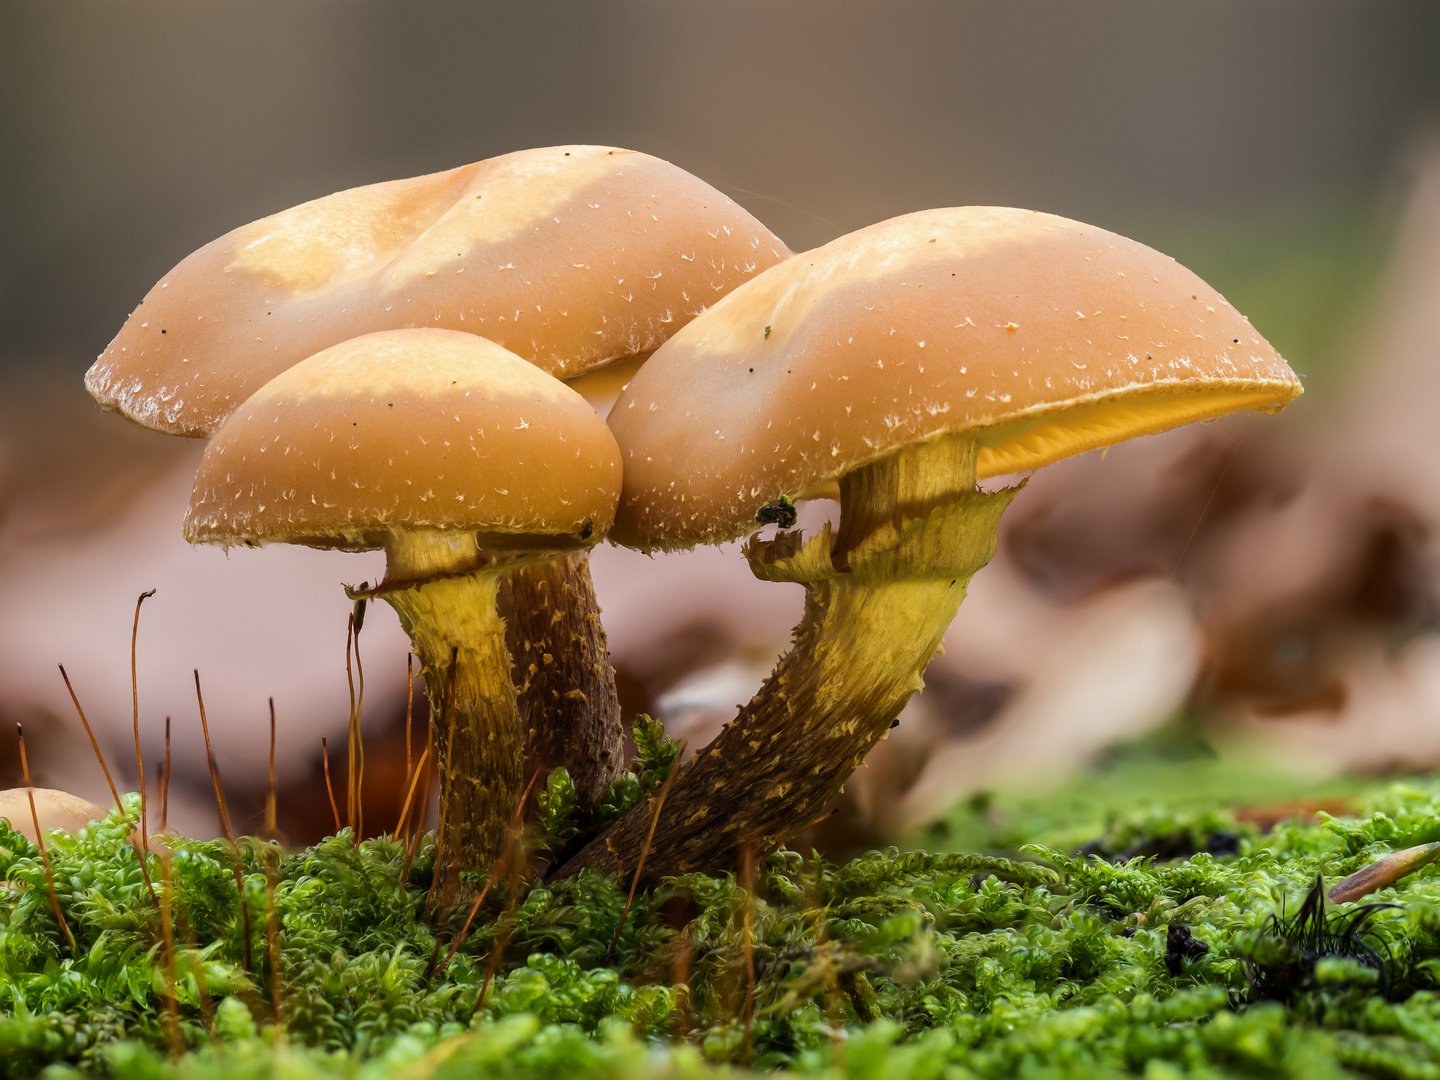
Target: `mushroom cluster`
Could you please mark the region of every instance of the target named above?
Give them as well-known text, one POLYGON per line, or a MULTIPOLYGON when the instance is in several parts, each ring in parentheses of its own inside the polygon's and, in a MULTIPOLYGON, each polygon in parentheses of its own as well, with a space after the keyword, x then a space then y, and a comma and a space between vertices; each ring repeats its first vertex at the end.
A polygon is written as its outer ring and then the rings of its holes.
POLYGON ((369 590, 395 607, 423 662, 443 775, 439 870, 448 890, 495 858, 527 768, 569 767, 584 804, 596 802, 619 767, 620 718, 585 554, 600 538, 650 551, 729 541, 775 523, 781 531, 744 549, 760 579, 802 584, 808 600, 793 646, 758 695, 676 775, 666 803, 639 805, 564 865, 630 873, 645 849, 649 879, 768 853, 825 807, 914 693, 972 577, 993 555, 999 518, 1019 487, 981 490, 979 480, 1031 470, 1072 454, 1242 409, 1279 410, 1301 392, 1296 376, 1250 324, 1195 275, 1142 244, 1061 217, 996 207, 935 210, 892 218, 795 258, 764 226, 705 183, 655 158, 607 148, 563 147, 517 153, 440 174, 343 192, 238 229, 189 257, 154 288, 86 379, 98 401, 160 431, 210 437, 184 527, 188 539, 234 544, 282 542, 386 551, 387 579, 369 590), (636 369, 606 422, 563 381, 624 361, 636 369), (807 539, 792 529, 796 500, 839 497, 840 521, 807 539))
MULTIPOLYGON (((517 152, 430 176, 370 185, 318 199, 234 230, 184 259, 151 290, 86 376, 86 386, 101 404, 164 433, 217 439, 230 419, 263 394, 268 402, 292 401, 296 386, 271 383, 335 347, 382 332, 444 331, 493 344, 531 364, 539 378, 510 386, 516 403, 537 410, 564 380, 633 365, 722 294, 789 255, 783 243, 728 197, 687 172, 649 155, 609 147, 563 146, 517 152)), ((595 804, 623 765, 619 703, 585 552, 605 535, 608 510, 560 548, 532 538, 551 558, 510 559, 493 583, 505 633, 503 669, 515 662, 524 754, 512 746, 514 769, 568 767, 582 806, 595 804)), ((192 511, 187 536, 224 542, 284 539, 325 546, 366 547, 383 531, 359 525, 342 539, 298 525, 284 537, 228 520, 214 486, 192 511)), ((442 804, 447 822, 462 816, 452 797, 444 687, 434 683, 442 655, 427 664, 434 731, 441 745, 442 804)), ((420 552, 386 539, 391 581, 445 566, 452 555, 420 552)), ((471 522, 430 512, 419 514, 445 542, 478 552, 471 522)), ((279 444, 249 462, 249 482, 272 492, 284 472, 279 444)), ((353 456, 335 472, 363 485, 394 467, 390 458, 353 456)), ((445 367, 430 338, 389 339, 386 347, 440 369, 445 367)), ((332 354, 311 376, 345 379, 340 357, 332 354)), ((439 480, 411 473, 417 498, 439 480)), ((292 485, 291 499, 325 501, 318 493, 292 485)), ((342 387, 310 389, 339 402, 342 387)))
POLYGON ((746 555, 757 578, 804 585, 807 603, 791 649, 752 702, 678 773, 660 821, 636 811, 566 864, 631 872, 648 835, 651 875, 734 864, 743 851, 766 854, 824 809, 917 690, 972 577, 994 554, 999 518, 1019 487, 982 491, 976 480, 1030 470, 1080 452, 1238 410, 1276 411, 1300 394, 1299 380, 1273 349, 1219 294, 1171 259, 1116 234, 1055 216, 1015 209, 981 207, 920 212, 882 222, 776 266, 726 297, 668 341, 636 375, 610 415, 625 470, 613 540, 647 549, 714 543, 751 533, 799 499, 839 495, 840 521, 807 541, 797 530, 747 544, 746 555))

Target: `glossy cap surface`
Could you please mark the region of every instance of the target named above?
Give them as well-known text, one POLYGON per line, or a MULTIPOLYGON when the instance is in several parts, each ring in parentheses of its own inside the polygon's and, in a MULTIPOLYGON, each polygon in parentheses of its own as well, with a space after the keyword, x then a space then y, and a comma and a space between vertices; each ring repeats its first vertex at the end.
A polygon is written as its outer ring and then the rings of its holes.
POLYGON ((654 348, 717 298, 790 254, 783 243, 726 195, 674 165, 646 154, 606 147, 564 146, 516 152, 440 173, 351 189, 301 205, 236 229, 188 256, 154 287, 87 374, 86 386, 99 402, 154 430, 193 436, 211 435, 230 412, 274 376, 316 352, 362 334, 388 329, 419 327, 461 330, 487 337, 561 379, 654 348))
POLYGON ((879 223, 777 265, 725 298, 670 339, 637 373, 608 418, 624 456, 625 484, 612 540, 641 548, 678 547, 729 539, 754 529, 757 508, 782 496, 807 497, 823 492, 845 473, 913 443, 948 434, 969 434, 978 441, 981 477, 1033 469, 1073 454, 1240 409, 1277 410, 1302 392, 1299 381, 1281 357, 1215 290, 1166 255, 1105 230, 1051 215, 1008 208, 974 207, 924 211, 879 223))
POLYGON ((387 532, 423 531, 480 533, 493 545, 578 547, 605 535, 613 518, 621 477, 618 450, 605 423, 579 394, 520 358, 483 338, 448 330, 399 330, 362 336, 308 358, 270 381, 233 413, 213 438, 201 461, 183 529, 187 540, 232 544, 274 541, 356 548, 378 546, 387 532))

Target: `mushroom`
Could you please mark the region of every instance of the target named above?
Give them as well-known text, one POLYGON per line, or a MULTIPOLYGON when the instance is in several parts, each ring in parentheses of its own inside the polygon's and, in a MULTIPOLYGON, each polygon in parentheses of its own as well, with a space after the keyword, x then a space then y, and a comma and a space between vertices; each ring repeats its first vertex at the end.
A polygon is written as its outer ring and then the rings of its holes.
MULTIPOLYGON (((421 325, 481 334, 559 378, 571 378, 649 352, 717 297, 790 254, 784 244, 742 208, 702 180, 659 158, 618 148, 576 145, 524 150, 443 172, 342 191, 243 226, 192 253, 155 285, 87 374, 86 385, 97 400, 144 425, 172 434, 208 437, 247 396, 281 372, 320 350, 366 333, 421 325)), ((520 703, 530 729, 529 757, 543 765, 569 765, 582 806, 595 803, 622 764, 619 705, 585 552, 515 568, 502 587, 501 602, 521 672, 520 703)))
POLYGON ((823 810, 912 696, 974 573, 993 555, 999 516, 1017 489, 979 491, 976 480, 1036 468, 1069 455, 1240 409, 1278 410, 1302 392, 1296 376, 1247 321, 1196 276, 1154 250, 1103 230, 1046 214, 1003 208, 960 208, 913 213, 863 229, 771 269, 725 298, 668 341, 637 374, 609 416, 625 463, 624 487, 611 540, 649 550, 732 540, 771 520, 793 525, 792 500, 839 494, 840 521, 806 542, 798 531, 750 541, 745 552, 758 578, 803 584, 807 604, 793 644, 757 697, 676 776, 657 824, 649 807, 639 807, 575 856, 561 872, 590 866, 629 873, 654 827, 645 870, 651 876, 731 865, 742 848, 763 856, 823 810))
POLYGON ((442 803, 437 872, 448 896, 463 869, 488 868, 501 850, 506 824, 521 793, 523 734, 496 595, 501 577, 515 564, 593 545, 610 527, 621 481, 618 450, 602 418, 572 389, 489 340, 456 331, 417 329, 373 333, 336 345, 286 370, 255 392, 218 430, 202 458, 184 525, 186 539, 230 545, 278 542, 386 552, 385 582, 351 594, 381 597, 396 610, 423 666, 440 764, 442 803))
POLYGON ((40 829, 46 832, 57 829, 77 832, 92 821, 103 820, 107 815, 107 811, 90 802, 63 790, 34 787, 20 787, 0 791, 0 817, 9 820, 12 829, 22 834, 33 844, 38 842, 33 819, 38 819, 40 829), (34 815, 32 820, 31 801, 33 795, 34 815))

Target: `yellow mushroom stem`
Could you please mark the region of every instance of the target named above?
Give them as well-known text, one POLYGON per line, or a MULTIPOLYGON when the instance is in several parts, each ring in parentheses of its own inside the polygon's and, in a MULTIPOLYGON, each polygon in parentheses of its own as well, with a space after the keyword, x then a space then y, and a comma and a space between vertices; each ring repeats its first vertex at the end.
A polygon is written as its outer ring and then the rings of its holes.
POLYGON ((459 893, 461 870, 488 871, 503 849, 507 824, 523 789, 523 727, 517 707, 504 624, 495 606, 500 579, 516 562, 486 557, 472 533, 393 533, 386 539, 387 580, 372 593, 394 607, 422 665, 439 764, 441 809, 436 870, 443 904, 459 893))
MULTIPOLYGON (((977 445, 969 437, 947 437, 914 446, 856 471, 841 480, 841 521, 833 546, 829 525, 807 543, 797 530, 747 544, 746 555, 758 578, 804 584, 807 603, 792 646, 760 691, 716 739, 681 768, 666 799, 645 864, 646 882, 691 870, 712 871, 733 867, 743 850, 763 858, 824 810, 922 684, 922 675, 958 609, 971 576, 993 556, 1000 516, 1018 488, 989 493, 976 490, 977 445)), ((559 869, 565 875, 586 867, 632 875, 651 826, 652 806, 642 803, 559 869)))

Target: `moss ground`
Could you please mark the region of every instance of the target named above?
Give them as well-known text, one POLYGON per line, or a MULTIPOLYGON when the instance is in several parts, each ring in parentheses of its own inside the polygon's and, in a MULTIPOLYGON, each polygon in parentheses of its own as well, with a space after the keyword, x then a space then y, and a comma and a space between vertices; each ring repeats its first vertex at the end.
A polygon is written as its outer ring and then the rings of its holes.
MULTIPOLYGON (((1318 873, 1329 883, 1396 849, 1440 838, 1440 781, 1338 782, 1323 787, 1236 766, 1183 746, 1149 744, 1116 756, 1100 771, 1045 795, 972 800, 915 843, 838 865, 785 850, 760 865, 752 893, 731 878, 685 877, 635 900, 622 925, 626 888, 598 875, 494 888, 448 964, 467 909, 438 918, 428 908, 432 850, 423 842, 407 874, 400 843, 338 836, 302 852, 241 840, 242 906, 229 844, 173 838, 145 864, 174 938, 127 839, 133 819, 116 814, 78 834, 52 834, 47 854, 74 949, 56 919, 37 849, 0 824, 0 1067, 6 1076, 225 1077, 708 1077, 779 1068, 805 1075, 902 1078, 1440 1077, 1440 870, 1428 866, 1369 899, 1393 903, 1343 934, 1352 905, 1341 905, 1306 941, 1287 933, 1318 873), (1312 796, 1347 797, 1349 814, 1282 821, 1267 832, 1238 809, 1312 796)), ((566 834, 564 783, 548 790, 545 824, 553 840, 566 834)), ((629 802, 655 784, 656 770, 631 776, 629 802)))

